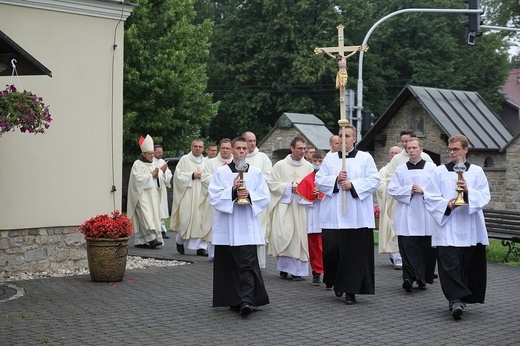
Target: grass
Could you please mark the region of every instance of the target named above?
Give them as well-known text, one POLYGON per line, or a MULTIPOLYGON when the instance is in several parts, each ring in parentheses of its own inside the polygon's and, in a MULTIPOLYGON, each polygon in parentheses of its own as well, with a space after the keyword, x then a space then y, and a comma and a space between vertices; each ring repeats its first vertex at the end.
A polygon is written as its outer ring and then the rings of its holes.
MULTIPOLYGON (((494 239, 489 239, 490 244, 487 248, 487 261, 495 263, 503 263, 511 266, 520 267, 520 256, 516 256, 511 253, 508 258, 508 262, 504 262, 504 258, 508 250, 508 246, 503 246, 500 240, 494 239)), ((375 245, 378 245, 378 231, 374 231, 374 241, 375 245)))

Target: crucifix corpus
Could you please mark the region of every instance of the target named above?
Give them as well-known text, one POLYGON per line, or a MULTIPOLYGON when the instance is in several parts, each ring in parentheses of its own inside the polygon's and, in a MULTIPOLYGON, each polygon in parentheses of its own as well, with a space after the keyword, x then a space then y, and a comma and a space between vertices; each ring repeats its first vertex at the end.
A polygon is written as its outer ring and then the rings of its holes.
MULTIPOLYGON (((347 64, 346 60, 350 57, 354 55, 359 51, 368 51, 368 45, 356 46, 344 46, 344 25, 337 25, 338 33, 338 47, 323 47, 325 48, 316 47, 314 50, 315 54, 324 53, 330 57, 336 59, 338 64, 338 71, 336 77, 336 88, 340 88, 340 119, 338 123, 341 129, 342 139, 342 170, 346 172, 346 157, 345 134, 344 127, 348 124, 348 120, 346 118, 345 93, 345 89, 348 81, 347 64), (338 53, 335 55, 332 53, 338 53)), ((346 214, 346 191, 343 189, 343 214, 346 214)))

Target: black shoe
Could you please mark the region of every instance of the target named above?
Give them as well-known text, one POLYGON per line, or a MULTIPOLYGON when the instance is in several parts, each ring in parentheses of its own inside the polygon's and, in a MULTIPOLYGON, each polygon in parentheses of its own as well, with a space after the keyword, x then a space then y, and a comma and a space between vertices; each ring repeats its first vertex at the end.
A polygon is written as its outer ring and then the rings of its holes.
POLYGON ((357 300, 356 302, 355 294, 346 293, 346 297, 345 304, 347 305, 351 305, 356 304, 357 300))
POLYGON ((183 254, 184 256, 185 252, 184 245, 182 244, 180 244, 176 243, 176 249, 179 254, 183 254))
POLYGON ((328 290, 332 290, 333 285, 327 284, 326 285, 325 289, 328 290))
POLYGON ((156 239, 153 240, 148 243, 150 249, 153 249, 157 247, 158 246, 163 245, 164 244, 160 242, 156 239))
POLYGON ((149 245, 145 243, 146 244, 138 244, 134 245, 135 247, 142 248, 149 248, 149 245))
POLYGON ((335 295, 338 297, 342 297, 344 293, 345 292, 335 292, 335 295))
POLYGON ((235 312, 239 312, 240 310, 240 303, 239 305, 231 306, 230 306, 229 310, 235 312))
POLYGON ((404 281, 402 285, 402 288, 406 290, 405 291, 410 293, 411 291, 412 293, 412 282, 408 279, 404 279, 404 281))
POLYGON ((282 279, 287 279, 288 275, 288 273, 286 272, 280 271, 280 272, 279 274, 282 279))
POLYGON ((294 282, 295 281, 301 281, 303 280, 301 276, 299 276, 291 275, 291 276, 294 282))
POLYGON ((196 254, 198 255, 196 256, 203 256, 208 257, 208 252, 204 249, 198 249, 196 254))
POLYGON ((321 283, 320 274, 316 273, 313 271, 312 273, 313 277, 312 284, 316 286, 320 285, 321 283))
POLYGON ((434 274, 433 277, 433 279, 435 279, 439 278, 438 274, 434 274))
POLYGON ((246 303, 242 303, 240 309, 240 313, 242 316, 246 316, 252 313, 253 311, 253 307, 246 303))
POLYGON ((167 234, 166 232, 162 232, 162 238, 165 239, 169 239, 170 238, 167 234))
POLYGON ((455 302, 452 306, 451 310, 451 314, 455 321, 456 320, 460 320, 462 315, 463 315, 463 304, 459 302, 455 302))
POLYGON ((426 284, 419 283, 418 285, 418 289, 421 290, 427 290, 427 288, 426 284))

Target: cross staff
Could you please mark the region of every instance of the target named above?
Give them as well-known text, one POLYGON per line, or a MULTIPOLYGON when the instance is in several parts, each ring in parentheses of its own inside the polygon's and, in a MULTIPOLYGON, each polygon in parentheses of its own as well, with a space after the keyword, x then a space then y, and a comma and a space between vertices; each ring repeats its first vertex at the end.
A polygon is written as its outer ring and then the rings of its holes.
MULTIPOLYGON (((314 50, 315 54, 324 53, 330 57, 336 59, 338 63, 338 70, 336 78, 336 88, 340 88, 340 120, 337 122, 342 130, 349 123, 346 118, 345 95, 345 89, 348 79, 347 67, 346 60, 361 50, 365 51, 369 50, 367 45, 359 46, 344 46, 344 25, 337 25, 338 33, 338 47, 326 47, 322 48, 316 47, 314 50), (337 53, 337 55, 333 55, 332 53, 337 53), (345 53, 351 53, 349 54, 345 56, 345 53)), ((342 170, 346 172, 346 155, 345 136, 345 132, 342 131, 342 170)), ((343 214, 346 214, 346 191, 343 189, 343 214)))

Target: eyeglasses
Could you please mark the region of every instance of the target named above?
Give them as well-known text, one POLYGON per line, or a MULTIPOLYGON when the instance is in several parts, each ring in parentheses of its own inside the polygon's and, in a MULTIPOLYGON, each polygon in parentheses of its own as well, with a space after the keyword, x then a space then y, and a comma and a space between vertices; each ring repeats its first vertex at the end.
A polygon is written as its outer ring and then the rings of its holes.
POLYGON ((461 150, 463 149, 461 148, 448 148, 447 151, 447 153, 452 153, 450 152, 456 153, 461 150))

